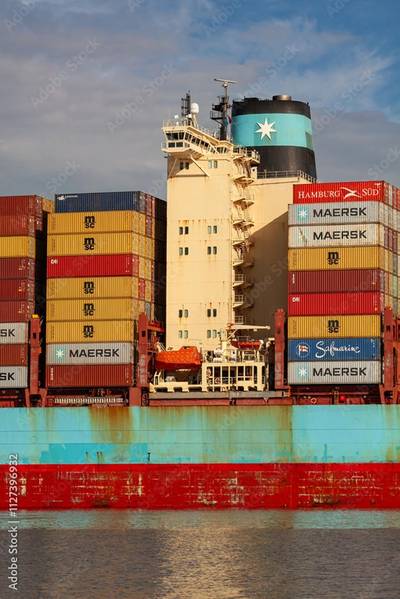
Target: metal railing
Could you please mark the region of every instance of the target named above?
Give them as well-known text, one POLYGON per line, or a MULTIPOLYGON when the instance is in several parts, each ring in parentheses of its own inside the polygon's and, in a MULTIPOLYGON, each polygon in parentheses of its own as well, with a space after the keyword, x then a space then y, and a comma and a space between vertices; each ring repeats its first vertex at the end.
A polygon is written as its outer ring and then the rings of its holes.
POLYGON ((311 182, 315 182, 318 180, 302 170, 271 171, 263 170, 265 171, 258 171, 257 176, 258 179, 276 178, 299 177, 303 178, 311 182))

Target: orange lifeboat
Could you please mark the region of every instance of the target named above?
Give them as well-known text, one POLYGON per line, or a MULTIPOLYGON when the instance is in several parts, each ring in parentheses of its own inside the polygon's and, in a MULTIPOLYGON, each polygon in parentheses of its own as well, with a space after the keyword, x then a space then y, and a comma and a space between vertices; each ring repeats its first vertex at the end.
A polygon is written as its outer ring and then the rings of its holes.
POLYGON ((245 340, 247 341, 232 340, 231 342, 233 347, 234 346, 238 349, 246 350, 244 349, 253 350, 259 350, 261 345, 261 341, 257 340, 245 340))
POLYGON ((161 351, 156 356, 156 370, 162 370, 173 371, 182 369, 189 370, 198 370, 201 366, 201 355, 198 349, 194 346, 187 346, 173 351, 161 351))

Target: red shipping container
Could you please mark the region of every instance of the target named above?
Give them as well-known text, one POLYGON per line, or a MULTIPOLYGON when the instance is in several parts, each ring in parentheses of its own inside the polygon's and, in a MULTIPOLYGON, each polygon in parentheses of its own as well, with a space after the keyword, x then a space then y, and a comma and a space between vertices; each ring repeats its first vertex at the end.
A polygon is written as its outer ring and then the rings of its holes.
POLYGON ((31 317, 34 312, 34 302, 16 301, 0 301, 0 322, 4 323, 21 322, 25 322, 29 321, 31 317))
POLYGON ((55 365, 46 367, 46 385, 50 388, 97 388, 102 387, 106 388, 119 387, 128 387, 133 385, 134 381, 134 364, 126 365, 103 365, 70 366, 55 365))
POLYGON ((139 272, 139 257, 135 254, 120 254, 116 255, 84 256, 70 256, 54 257, 48 258, 47 265, 47 277, 52 278, 74 277, 121 276, 138 276, 139 272))
POLYGON ((0 344, 0 366, 28 366, 29 344, 6 344, 0 344))
POLYGON ((387 186, 383 181, 358 181, 354 182, 333 182, 305 184, 295 184, 293 187, 293 201, 295 204, 306 203, 339 202, 344 201, 355 202, 359 200, 368 201, 379 201, 387 203, 388 199, 387 186))
POLYGON ((0 196, 0 215, 2 216, 6 215, 25 214, 35 215, 40 216, 42 213, 42 198, 35 195, 31 195, 29 196, 0 196))
POLYGON ((350 270, 324 271, 295 271, 289 272, 288 279, 288 293, 320 293, 364 291, 379 291, 383 292, 385 288, 385 271, 377 269, 348 269, 350 270))
POLYGON ((35 276, 35 260, 28 258, 0 258, 0 280, 9 279, 20 279, 25 278, 30 280, 34 280, 35 276))
POLYGON ((36 217, 32 215, 17 214, 13 215, 2 215, 0 219, 0 236, 34 236, 36 229, 36 217))
POLYGON ((334 315, 359 315, 378 314, 384 311, 384 294, 377 292, 368 292, 356 293, 302 294, 290 294, 288 298, 288 316, 334 315))
POLYGON ((5 300, 20 300, 28 302, 35 302, 35 288, 34 281, 30 281, 29 279, 9 279, 7 280, 2 280, 0 284, 0 301, 5 300))
POLYGON ((141 300, 145 300, 146 284, 146 283, 145 279, 143 279, 139 278, 138 285, 138 298, 141 300))

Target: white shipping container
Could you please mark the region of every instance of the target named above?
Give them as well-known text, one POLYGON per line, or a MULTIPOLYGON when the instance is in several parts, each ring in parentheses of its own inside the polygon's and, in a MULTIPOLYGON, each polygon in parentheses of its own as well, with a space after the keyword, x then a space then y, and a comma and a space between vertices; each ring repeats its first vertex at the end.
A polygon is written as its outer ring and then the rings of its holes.
POLYGON ((0 323, 0 344, 4 344, 8 345, 13 344, 24 344, 28 342, 28 323, 0 323))
POLYGON ((377 223, 388 224, 389 209, 393 212, 395 211, 381 202, 360 201, 358 202, 347 202, 308 204, 293 204, 288 207, 289 212, 288 219, 289 226, 296 225, 348 224, 351 223, 377 223))
POLYGON ((381 383, 382 372, 381 362, 377 361, 321 362, 301 362, 290 362, 288 365, 288 385, 307 385, 311 384, 322 385, 339 384, 343 385, 350 384, 377 384, 381 383))
POLYGON ((384 233, 384 226, 379 224, 350 224, 346 225, 335 225, 315 226, 311 225, 301 226, 293 226, 289 227, 289 248, 323 247, 334 246, 338 247, 343 246, 351 247, 356 246, 369 246, 384 245, 385 238, 384 233))
POLYGON ((12 366, 8 367, 0 366, 0 389, 20 389, 28 387, 28 368, 26 367, 12 366))
POLYGON ((102 364, 108 364, 112 365, 119 364, 129 364, 133 363, 134 357, 134 349, 132 343, 93 343, 71 344, 48 344, 46 350, 46 360, 48 365, 79 365, 102 364))

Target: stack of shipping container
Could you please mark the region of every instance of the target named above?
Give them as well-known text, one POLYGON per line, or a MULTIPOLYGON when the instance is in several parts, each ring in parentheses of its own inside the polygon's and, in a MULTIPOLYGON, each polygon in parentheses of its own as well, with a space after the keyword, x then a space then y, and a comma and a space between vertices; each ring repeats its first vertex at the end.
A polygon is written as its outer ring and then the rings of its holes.
POLYGON ((292 385, 327 384, 377 384, 381 382, 381 340, 382 312, 387 305, 396 313, 398 309, 398 245, 400 190, 384 182, 362 182, 303 184, 294 186, 294 204, 289 207, 288 353, 288 383, 292 385))
POLYGON ((166 211, 165 202, 142 192, 116 192, 60 195, 56 197, 55 214, 49 219, 48 238, 46 352, 46 381, 49 388, 73 388, 128 387, 134 385, 137 325, 138 315, 144 311, 149 318, 165 321, 165 267, 166 211))
POLYGON ((47 213, 52 211, 54 203, 38 196, 0 196, 0 370, 0 389, 22 389, 28 387, 29 343, 29 321, 34 314, 43 317, 45 310, 45 262, 47 213))

